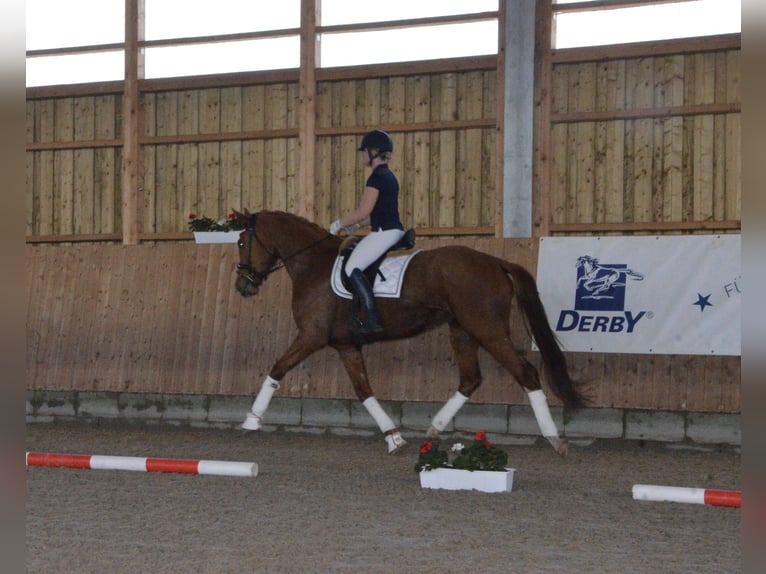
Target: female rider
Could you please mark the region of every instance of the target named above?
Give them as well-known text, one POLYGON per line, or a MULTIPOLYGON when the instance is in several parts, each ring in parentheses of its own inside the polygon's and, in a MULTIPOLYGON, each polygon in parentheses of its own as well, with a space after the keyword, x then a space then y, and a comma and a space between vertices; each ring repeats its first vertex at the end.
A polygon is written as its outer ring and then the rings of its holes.
POLYGON ((372 288, 363 271, 403 237, 404 231, 399 215, 398 202, 399 187, 398 180, 388 166, 393 150, 393 143, 388 133, 375 129, 364 136, 358 149, 362 154, 365 165, 371 168, 371 173, 366 182, 362 196, 356 209, 331 224, 329 231, 335 235, 343 228, 349 234, 362 225, 370 225, 372 231, 357 244, 349 258, 346 267, 352 289, 366 312, 366 321, 352 320, 352 330, 356 333, 366 333, 379 332, 383 329, 372 292, 372 288))

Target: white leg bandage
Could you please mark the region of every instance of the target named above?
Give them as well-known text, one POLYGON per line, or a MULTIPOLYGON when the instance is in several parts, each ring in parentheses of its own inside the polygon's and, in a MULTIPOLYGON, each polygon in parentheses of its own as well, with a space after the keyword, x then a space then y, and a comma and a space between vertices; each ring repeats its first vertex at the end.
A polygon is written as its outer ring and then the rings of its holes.
POLYGON ((242 428, 248 430, 258 430, 261 426, 261 420, 271 401, 273 394, 280 387, 279 382, 267 376, 251 408, 251 412, 247 413, 246 419, 243 423, 242 428))
POLYGON ((380 429, 383 433, 393 430, 396 426, 391 419, 382 408, 375 397, 371 396, 366 399, 362 404, 367 409, 369 413, 378 425, 380 429))
POLYGON ((431 424, 432 428, 439 432, 443 431, 463 405, 467 402, 468 398, 457 391, 445 404, 434 417, 431 424))
POLYGON ((528 397, 538 424, 544 437, 558 437, 558 431, 552 417, 547 401, 546 397, 542 389, 539 389, 534 391, 528 392, 528 397))
POLYGON ((406 444, 406 441, 402 437, 400 432, 396 431, 385 435, 385 439, 387 444, 389 454, 393 454, 406 444))

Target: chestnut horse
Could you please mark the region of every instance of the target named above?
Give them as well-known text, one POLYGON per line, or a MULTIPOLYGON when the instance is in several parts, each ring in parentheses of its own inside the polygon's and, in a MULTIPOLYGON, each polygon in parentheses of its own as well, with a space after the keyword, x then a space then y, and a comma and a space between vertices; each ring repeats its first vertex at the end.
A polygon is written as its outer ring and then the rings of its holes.
POLYGON ((351 332, 352 302, 336 295, 331 288, 331 274, 342 240, 306 219, 285 212, 267 211, 251 214, 234 212, 244 227, 238 242, 239 262, 237 266, 236 290, 245 297, 253 296, 272 272, 284 267, 293 282, 292 313, 299 332, 287 351, 273 365, 242 425, 246 430, 258 430, 272 396, 287 373, 313 353, 327 346, 337 350, 357 396, 384 434, 390 454, 406 444, 399 430, 375 398, 368 378, 361 348, 364 343, 407 338, 447 323, 460 375, 458 390, 433 418, 427 437, 436 438, 481 384, 478 350, 481 346, 504 367, 526 391, 542 434, 561 455, 566 453, 567 443, 558 433, 541 386, 537 369, 513 346, 510 335, 510 312, 514 294, 523 313, 527 327, 540 351, 548 385, 565 406, 575 408, 583 406, 587 400, 569 376, 565 358, 550 327, 532 275, 521 266, 463 246, 447 246, 419 252, 409 263, 399 298, 379 298, 377 302, 384 327, 384 332, 365 335, 366 341, 351 332))

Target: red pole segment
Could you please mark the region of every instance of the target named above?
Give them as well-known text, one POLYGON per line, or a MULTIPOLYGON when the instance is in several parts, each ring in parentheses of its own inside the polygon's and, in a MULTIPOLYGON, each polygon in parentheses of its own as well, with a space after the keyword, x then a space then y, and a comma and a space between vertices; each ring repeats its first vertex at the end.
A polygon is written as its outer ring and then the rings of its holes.
POLYGON ((705 490, 704 499, 705 504, 710 505, 732 507, 741 507, 741 492, 736 491, 718 490, 705 490))
POLYGON ((26 464, 29 466, 38 466, 61 467, 88 469, 90 468, 90 455, 62 454, 41 453, 33 452, 27 452, 26 457, 26 464))

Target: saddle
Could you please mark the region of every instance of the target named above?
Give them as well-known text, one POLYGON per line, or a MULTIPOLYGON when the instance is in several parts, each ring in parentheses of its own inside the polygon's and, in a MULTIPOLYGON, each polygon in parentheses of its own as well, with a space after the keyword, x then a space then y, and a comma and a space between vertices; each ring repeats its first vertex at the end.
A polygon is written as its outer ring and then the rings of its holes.
MULTIPOLYGON (((383 261, 389 256, 391 252, 410 250, 414 248, 416 237, 415 229, 408 229, 399 241, 392 246, 369 266, 364 272, 370 284, 374 286, 374 280, 379 274, 382 280, 386 280, 380 271, 380 267, 383 261)), ((349 257, 352 252, 361 239, 361 237, 351 236, 342 243, 339 250, 339 254, 342 259, 341 278, 342 284, 348 291, 353 292, 346 270, 346 265, 349 257)))

